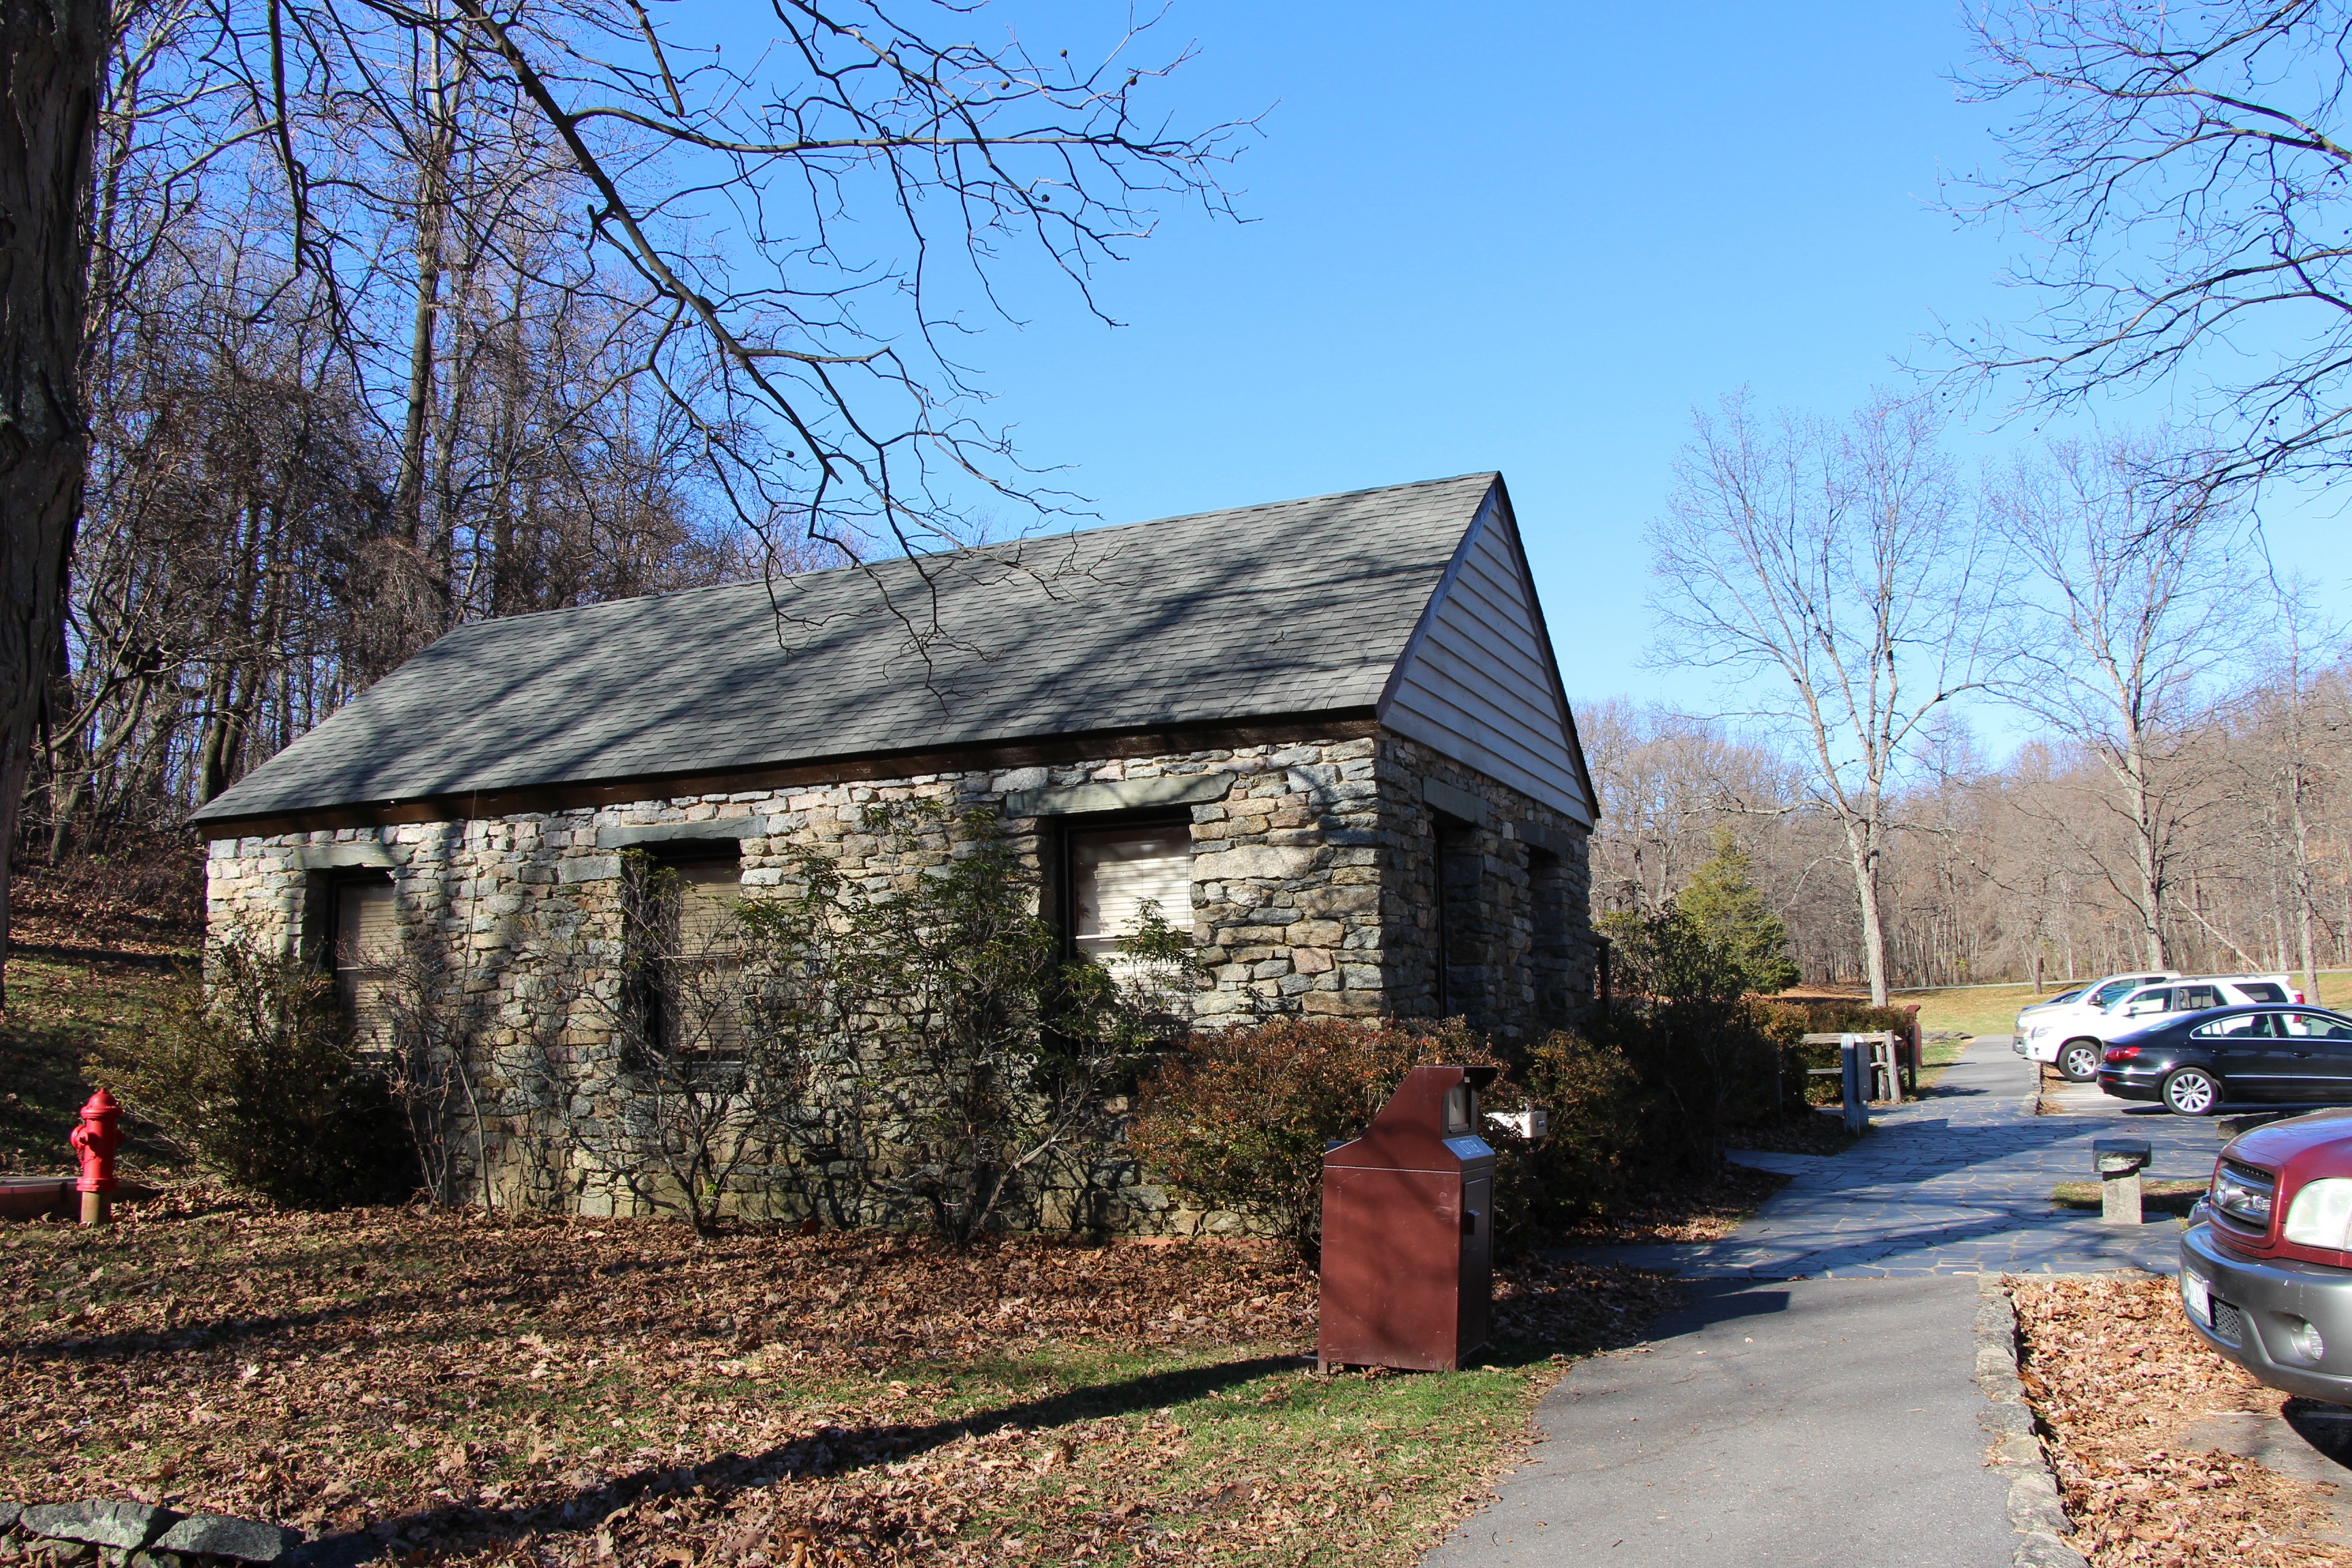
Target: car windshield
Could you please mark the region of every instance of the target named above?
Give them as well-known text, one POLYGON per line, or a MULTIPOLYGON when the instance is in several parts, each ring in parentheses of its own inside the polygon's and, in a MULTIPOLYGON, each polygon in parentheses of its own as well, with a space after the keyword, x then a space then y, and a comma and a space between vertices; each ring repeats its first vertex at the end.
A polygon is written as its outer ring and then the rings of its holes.
POLYGON ((2103 1007, 2109 1005, 2143 983, 2136 978, 2110 983, 2098 988, 2090 997, 2094 1005, 2103 1007))

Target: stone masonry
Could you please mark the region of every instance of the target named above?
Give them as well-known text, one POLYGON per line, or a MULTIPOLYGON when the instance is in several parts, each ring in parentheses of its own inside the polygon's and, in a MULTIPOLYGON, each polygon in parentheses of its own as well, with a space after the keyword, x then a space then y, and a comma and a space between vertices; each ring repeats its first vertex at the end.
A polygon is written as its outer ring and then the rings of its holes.
MULTIPOLYGON (((996 807, 1040 872, 1051 864, 1061 825, 1085 826, 1095 804, 1189 814, 1193 848, 1192 930, 1213 984, 1195 1003, 1200 1020, 1213 1026, 1283 1014, 1429 1016, 1444 1007, 1501 1039, 1572 1022, 1591 992, 1593 949, 1586 917, 1587 840, 1581 825, 1411 740, 1381 731, 1287 744, 1263 744, 717 794, 470 820, 414 823, 215 840, 208 850, 208 911, 216 935, 236 927, 289 952, 317 931, 337 878, 390 876, 404 946, 433 952, 493 1051, 535 1029, 589 1057, 608 1048, 621 997, 622 851, 678 838, 735 839, 747 899, 785 881, 793 858, 812 849, 835 860, 848 885, 884 894, 948 857, 944 837, 899 844, 863 831, 866 806, 915 799, 996 807)), ((588 1194, 513 1193, 510 1199, 587 1204, 588 1194)))

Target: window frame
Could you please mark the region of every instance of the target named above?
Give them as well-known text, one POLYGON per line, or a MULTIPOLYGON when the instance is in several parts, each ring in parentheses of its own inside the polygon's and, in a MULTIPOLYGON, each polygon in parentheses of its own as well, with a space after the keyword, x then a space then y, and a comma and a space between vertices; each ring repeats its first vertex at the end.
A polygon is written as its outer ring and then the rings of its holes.
MULTIPOLYGON (((640 993, 629 1005, 640 1014, 637 1024, 647 1047, 660 1055, 683 1061, 689 1058, 718 1065, 731 1065, 741 1061, 742 1047, 719 1045, 686 1050, 676 1040, 674 983, 661 965, 655 965, 655 973, 645 975, 640 993)), ((677 837, 647 840, 629 847, 630 850, 644 856, 650 872, 730 861, 736 868, 738 888, 741 887, 742 841, 740 837, 681 835, 677 837)), ((624 938, 634 935, 650 918, 642 902, 646 895, 641 879, 625 879, 624 897, 637 903, 624 938)), ((679 934, 674 931, 667 934, 674 944, 679 934)), ((672 952, 667 962, 674 964, 680 955, 672 952)), ((625 957, 625 971, 636 965, 625 957)))
MULTIPOLYGON (((1190 831, 1194 825, 1190 808, 1162 806, 1096 813, 1079 813, 1054 817, 1051 837, 1052 875, 1045 878, 1040 899, 1049 906, 1040 911, 1051 922, 1056 936, 1056 949, 1064 964, 1095 960, 1079 946, 1076 928, 1076 860, 1072 840, 1097 834, 1122 832, 1139 833, 1157 828, 1181 827, 1185 830, 1189 858, 1198 858, 1199 843, 1190 831)), ((1190 937, 1194 917, 1189 901, 1180 928, 1190 937)))
MULTIPOLYGON (((1459 886, 1460 868, 1470 869, 1470 887, 1482 889, 1486 871, 1485 856, 1476 844, 1480 826, 1432 805, 1431 818, 1432 929, 1434 1017, 1469 1016, 1467 1009, 1459 1005, 1470 999, 1454 995, 1454 918, 1448 889, 1459 886), (1449 838, 1455 847, 1449 852, 1449 838)), ((1488 996, 1479 995, 1482 1019, 1488 996)))
POLYGON ((356 1005, 356 981, 352 996, 345 996, 340 954, 347 933, 343 931, 343 904, 346 892, 355 888, 374 886, 387 889, 393 900, 395 924, 397 920, 398 880, 391 869, 383 868, 347 868, 310 874, 305 891, 306 905, 316 904, 316 917, 304 922, 317 933, 313 951, 308 955, 310 964, 326 978, 333 994, 336 1010, 356 1036, 360 1024, 356 1005))

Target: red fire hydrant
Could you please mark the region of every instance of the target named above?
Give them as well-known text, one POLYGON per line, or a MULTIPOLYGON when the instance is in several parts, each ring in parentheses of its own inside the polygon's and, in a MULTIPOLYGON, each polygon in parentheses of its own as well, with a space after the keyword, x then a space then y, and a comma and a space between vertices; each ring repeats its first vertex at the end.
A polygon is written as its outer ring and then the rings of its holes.
POLYGON ((81 1107, 79 1123, 68 1137, 79 1161, 80 1173, 75 1187, 80 1194, 80 1223, 89 1226, 106 1223, 110 1215, 111 1197, 118 1184, 115 1173, 115 1155, 123 1137, 117 1124, 122 1110, 102 1087, 81 1107))

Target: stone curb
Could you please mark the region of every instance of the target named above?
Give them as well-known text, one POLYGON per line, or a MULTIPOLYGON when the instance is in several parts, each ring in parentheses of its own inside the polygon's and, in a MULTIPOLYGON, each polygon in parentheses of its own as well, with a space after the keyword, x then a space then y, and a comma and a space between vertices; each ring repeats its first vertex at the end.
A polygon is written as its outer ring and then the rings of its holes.
POLYGON ((2072 1534, 2053 1474, 2036 1434, 2018 1369, 2018 1324, 2013 1302, 2000 1274, 1980 1275, 1980 1299, 1975 1320, 1977 1380, 1990 1405, 1978 1419, 1993 1438, 1988 1464, 2008 1484, 2007 1510, 2012 1528, 2021 1538, 2012 1556, 2013 1568, 2088 1568, 2086 1559, 2061 1538, 2072 1534))

